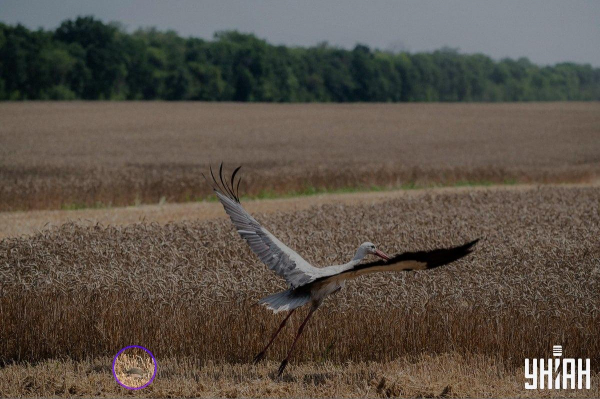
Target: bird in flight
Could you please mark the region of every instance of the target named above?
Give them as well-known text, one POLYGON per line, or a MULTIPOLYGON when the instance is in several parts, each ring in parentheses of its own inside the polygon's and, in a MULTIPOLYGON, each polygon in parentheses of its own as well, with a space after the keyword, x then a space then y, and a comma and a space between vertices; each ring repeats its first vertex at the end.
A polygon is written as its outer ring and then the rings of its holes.
POLYGON ((213 189, 240 236, 244 239, 259 259, 278 275, 285 279, 289 289, 260 299, 259 303, 276 313, 283 311, 289 312, 279 326, 264 349, 254 357, 255 364, 264 358, 266 352, 295 310, 305 305, 311 304, 308 313, 298 330, 286 357, 279 367, 278 373, 279 377, 286 368, 295 346, 309 319, 326 297, 342 289, 347 280, 374 272, 427 270, 451 263, 471 253, 473 247, 479 240, 475 240, 460 246, 424 251, 400 253, 390 257, 370 242, 362 243, 351 260, 345 264, 317 268, 311 265, 298 254, 280 241, 251 216, 240 204, 239 189, 241 178, 235 179, 241 167, 235 169, 229 182, 223 178, 223 164, 221 163, 217 180, 210 167, 213 189), (361 262, 370 254, 382 259, 365 263, 361 262))

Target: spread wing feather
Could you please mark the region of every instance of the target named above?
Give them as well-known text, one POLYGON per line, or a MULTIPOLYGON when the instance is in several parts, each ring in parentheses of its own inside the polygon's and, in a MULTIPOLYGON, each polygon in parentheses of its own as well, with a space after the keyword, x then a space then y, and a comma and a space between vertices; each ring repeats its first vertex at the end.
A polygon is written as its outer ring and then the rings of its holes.
POLYGON ((480 239, 476 239, 463 245, 449 248, 444 248, 427 251, 409 252, 402 253, 395 255, 388 261, 383 260, 365 263, 357 265, 353 270, 365 270, 376 267, 383 266, 407 271, 416 270, 422 270, 436 268, 453 262, 471 253, 473 247, 480 239))
POLYGON ((306 284, 314 280, 319 270, 311 265, 298 254, 280 241, 254 219, 242 206, 239 199, 239 179, 236 188, 235 183, 235 177, 240 167, 234 170, 230 183, 223 181, 222 163, 219 172, 220 186, 211 169, 211 175, 214 184, 213 188, 218 198, 241 237, 245 239, 251 249, 259 258, 265 264, 277 274, 285 279, 288 285, 292 289, 306 284))
POLYGON ((404 271, 426 270, 446 265, 464 257, 471 253, 475 244, 480 240, 476 239, 463 245, 449 248, 444 248, 427 251, 409 252, 400 253, 393 256, 389 261, 381 260, 359 264, 354 267, 331 276, 323 277, 315 280, 315 283, 328 279, 351 279, 366 274, 377 272, 404 271))

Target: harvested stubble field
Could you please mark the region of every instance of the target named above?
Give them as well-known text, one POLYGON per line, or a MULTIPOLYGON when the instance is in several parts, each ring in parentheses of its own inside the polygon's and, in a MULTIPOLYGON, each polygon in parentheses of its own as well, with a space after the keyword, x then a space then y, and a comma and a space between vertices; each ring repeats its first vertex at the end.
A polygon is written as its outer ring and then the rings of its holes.
POLYGON ((139 388, 150 382, 155 370, 155 364, 150 355, 145 351, 139 348, 128 348, 117 356, 114 362, 114 374, 121 384, 133 388, 139 388))
POLYGON ((354 188, 448 185, 459 183, 550 182, 586 182, 600 178, 600 103, 455 104, 279 104, 135 103, 36 103, 0 103, 0 210, 52 209, 148 203, 189 201, 204 197, 210 192, 200 176, 210 162, 246 165, 247 196, 354 188))
POLYGON ((311 262, 329 264, 346 262, 361 241, 371 240, 388 252, 425 249, 456 244, 478 237, 485 237, 472 256, 447 267, 426 272, 373 275, 352 283, 315 313, 284 379, 275 379, 276 361, 282 359, 301 316, 297 316, 268 354, 269 363, 256 367, 248 364, 282 318, 252 304, 262 296, 283 288, 282 282, 257 261, 226 220, 165 224, 136 224, 123 227, 67 225, 29 237, 9 238, 0 242, 0 354, 5 365, 0 371, 0 396, 122 395, 126 392, 110 379, 110 356, 131 343, 146 346, 156 355, 159 367, 155 383, 134 395, 163 396, 382 396, 598 396, 600 351, 600 187, 543 187, 518 190, 439 191, 422 193, 375 204, 323 205, 294 212, 256 215, 262 223, 311 262), (548 357, 553 344, 562 344, 566 355, 593 359, 592 391, 523 391, 523 358, 548 357))

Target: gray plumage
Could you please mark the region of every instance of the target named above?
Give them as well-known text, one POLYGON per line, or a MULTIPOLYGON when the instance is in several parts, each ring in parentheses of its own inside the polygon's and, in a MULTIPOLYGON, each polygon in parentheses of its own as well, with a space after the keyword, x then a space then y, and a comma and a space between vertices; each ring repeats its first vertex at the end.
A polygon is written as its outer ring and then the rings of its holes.
POLYGON ((241 237, 246 240, 251 249, 259 258, 264 263, 277 274, 284 278, 290 288, 296 288, 306 284, 320 276, 319 270, 311 265, 294 251, 282 243, 268 231, 264 228, 242 207, 240 203, 233 199, 216 190, 215 191, 217 196, 241 237))
POLYGON ((261 299, 258 303, 267 307, 276 313, 282 311, 289 311, 307 304, 311 299, 310 293, 305 290, 298 290, 288 289, 288 290, 271 295, 261 299))

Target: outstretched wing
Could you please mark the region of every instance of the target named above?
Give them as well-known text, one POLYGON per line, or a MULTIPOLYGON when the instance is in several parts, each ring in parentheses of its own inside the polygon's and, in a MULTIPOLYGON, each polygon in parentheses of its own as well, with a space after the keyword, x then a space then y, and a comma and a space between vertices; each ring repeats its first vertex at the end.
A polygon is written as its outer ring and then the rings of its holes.
POLYGON ((472 252, 472 248, 480 239, 476 239, 463 245, 455 247, 438 249, 429 251, 409 252, 401 253, 394 256, 388 261, 382 260, 364 263, 357 265, 353 268, 342 272, 336 275, 327 277, 327 278, 350 279, 366 274, 375 272, 400 271, 427 270, 446 265, 466 256, 472 252))
POLYGON ((296 288, 314 280, 319 270, 311 265, 298 254, 282 243, 268 231, 259 224, 241 205, 239 199, 239 185, 240 179, 236 182, 235 177, 241 166, 234 170, 230 182, 223 181, 222 163, 219 170, 220 185, 216 179, 211 169, 211 174, 214 184, 213 188, 218 198, 241 237, 245 239, 252 250, 260 259, 264 263, 277 274, 285 279, 290 288, 296 288))

